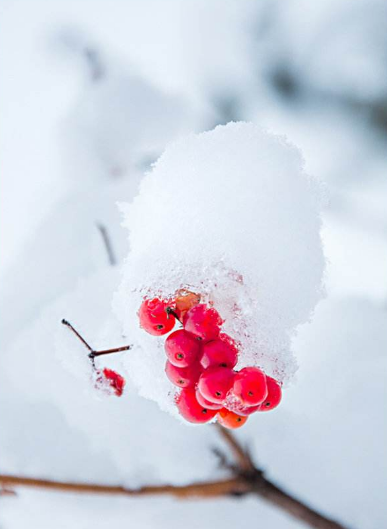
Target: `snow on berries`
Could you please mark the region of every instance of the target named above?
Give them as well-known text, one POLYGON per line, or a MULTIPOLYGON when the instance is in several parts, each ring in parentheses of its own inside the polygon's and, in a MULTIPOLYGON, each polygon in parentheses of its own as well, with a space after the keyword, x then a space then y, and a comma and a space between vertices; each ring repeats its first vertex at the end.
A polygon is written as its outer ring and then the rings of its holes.
POLYGON ((124 378, 119 374, 113 370, 108 368, 104 368, 103 370, 97 370, 95 373, 95 387, 109 395, 113 394, 119 397, 122 396, 124 389, 126 383, 124 378))
POLYGON ((163 300, 156 298, 144 301, 141 306, 139 311, 140 325, 149 333, 153 335, 160 336, 166 334, 173 328, 174 324, 173 318, 169 312, 168 307, 172 310, 171 303, 167 300, 163 300))
MULTIPOLYGON (((123 360, 123 366, 141 395, 157 402, 162 409, 176 416, 182 416, 176 403, 176 392, 190 390, 190 404, 196 399, 198 389, 202 388, 208 401, 206 370, 224 369, 235 375, 221 408, 246 418, 253 408, 267 403, 266 411, 275 406, 279 393, 272 397, 268 377, 274 379, 282 390, 292 379, 298 364, 291 344, 298 326, 309 321, 315 306, 322 296, 325 264, 320 233, 321 184, 305 173, 300 152, 283 137, 268 133, 249 123, 230 123, 205 133, 191 135, 172 143, 141 182, 138 194, 130 205, 121 205, 125 225, 129 231, 130 252, 122 268, 122 281, 114 300, 114 310, 122 326, 123 335, 133 347, 123 360), (167 340, 176 332, 193 338, 174 343, 167 340), (180 380, 166 361, 185 371, 180 380), (248 377, 240 372, 253 369, 248 377), (195 376, 188 373, 195 365, 195 376), (174 380, 185 381, 175 386, 174 380), (186 342, 196 346, 185 347, 186 342)), ((228 382, 218 390, 222 394, 228 387, 228 382)))
MULTIPOLYGON (((183 328, 170 333, 165 340, 164 347, 166 356, 165 373, 170 382, 182 390, 174 395, 174 401, 181 417, 191 423, 206 423, 216 418, 221 425, 227 428, 239 428, 247 421, 248 415, 258 411, 268 411, 277 406, 281 398, 281 387, 272 377, 266 377, 263 371, 256 367, 246 367, 238 371, 233 369, 237 363, 239 352, 236 342, 229 335, 220 332, 223 321, 214 307, 199 304, 199 295, 190 298, 196 300, 183 318, 183 328)), ((174 328, 176 321, 181 322, 175 311, 176 300, 172 299, 165 301, 158 299, 144 299, 138 312, 140 326, 150 334, 154 336, 154 324, 149 326, 144 324, 144 314, 148 314, 149 308, 164 306, 164 313, 174 319, 170 331, 174 328)), ((158 313, 156 321, 163 321, 164 316, 158 313)))

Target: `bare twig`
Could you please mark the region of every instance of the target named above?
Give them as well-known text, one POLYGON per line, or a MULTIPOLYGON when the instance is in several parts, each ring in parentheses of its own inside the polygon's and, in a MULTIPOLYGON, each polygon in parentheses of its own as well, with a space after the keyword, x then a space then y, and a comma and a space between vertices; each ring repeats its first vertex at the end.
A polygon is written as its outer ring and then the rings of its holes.
POLYGON ((111 266, 115 266, 117 262, 113 249, 111 241, 108 232, 106 228, 103 224, 97 223, 97 227, 100 232, 108 257, 109 263, 111 266))
POLYGON ((217 428, 219 433, 228 445, 236 460, 240 469, 245 472, 253 471, 255 469, 254 464, 249 455, 247 450, 243 449, 242 447, 230 431, 224 428, 217 423, 215 423, 215 427, 217 428))
POLYGON ((122 346, 105 350, 96 351, 92 349, 88 343, 82 336, 73 326, 68 320, 62 319, 61 323, 69 328, 84 345, 90 351, 88 356, 93 363, 95 357, 126 351, 131 349, 131 345, 122 346))
POLYGON ((219 432, 230 448, 237 462, 237 466, 227 466, 235 475, 228 479, 209 482, 200 482, 181 486, 171 485, 164 485, 146 486, 135 489, 131 489, 119 486, 111 486, 81 483, 72 483, 7 475, 0 475, 0 485, 4 487, 15 487, 20 486, 40 488, 68 492, 136 496, 159 495, 171 495, 179 499, 196 498, 212 498, 228 496, 241 496, 249 494, 257 495, 309 526, 316 529, 346 529, 344 526, 335 521, 324 516, 273 483, 267 479, 262 471, 256 468, 251 458, 242 447, 237 439, 229 432, 218 426, 219 432))
POLYGON ((76 336, 85 346, 90 352, 94 352, 92 348, 81 335, 73 326, 69 321, 63 318, 61 321, 61 323, 69 328, 76 336))
POLYGON ((239 478, 231 478, 226 480, 211 482, 201 482, 182 486, 168 485, 162 485, 146 486, 135 489, 131 489, 119 486, 110 486, 82 483, 73 483, 40 479, 28 478, 10 475, 0 475, 0 485, 16 487, 20 486, 60 491, 93 494, 101 494, 135 496, 158 495, 171 495, 180 498, 199 497, 208 498, 232 494, 247 493, 246 486, 239 478))

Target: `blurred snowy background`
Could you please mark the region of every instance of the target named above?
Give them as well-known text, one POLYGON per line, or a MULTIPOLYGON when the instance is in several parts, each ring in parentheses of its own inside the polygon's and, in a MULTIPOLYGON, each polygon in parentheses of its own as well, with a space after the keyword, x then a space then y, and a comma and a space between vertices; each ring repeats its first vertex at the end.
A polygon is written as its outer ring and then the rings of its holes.
MULTIPOLYGON (((109 319, 111 296, 119 281, 119 268, 110 266, 98 225, 108 229, 118 263, 129 251, 115 202, 132 200, 142 173, 155 161, 169 142, 190 131, 203 131, 232 120, 247 120, 287 136, 303 150, 307 171, 326 181, 329 198, 324 214, 324 243, 328 262, 326 299, 318 305, 312 323, 301 327, 293 345, 301 368, 280 409, 251 421, 237 434, 247 442, 269 477, 321 510, 353 527, 366 529, 387 526, 384 493, 387 483, 385 448, 387 439, 386 382, 387 247, 384 240, 387 224, 387 3, 381 0, 193 1, 45 0, 4 0, 0 3, 1 131, 1 192, 2 258, 1 263, 0 472, 56 479, 120 484, 185 483, 222 475, 209 448, 220 442, 211 428, 188 428, 158 409, 154 403, 141 399, 130 386, 124 398, 98 400, 51 355, 58 340, 74 351, 74 339, 57 327, 63 315, 78 323, 95 347, 117 345, 118 331, 109 319)), ((90 497, 21 489, 16 497, 0 496, 0 529, 39 528, 67 528, 100 528, 128 524, 137 528, 243 526, 251 523, 283 529, 302 526, 256 498, 186 503, 167 498, 137 499, 90 497)))

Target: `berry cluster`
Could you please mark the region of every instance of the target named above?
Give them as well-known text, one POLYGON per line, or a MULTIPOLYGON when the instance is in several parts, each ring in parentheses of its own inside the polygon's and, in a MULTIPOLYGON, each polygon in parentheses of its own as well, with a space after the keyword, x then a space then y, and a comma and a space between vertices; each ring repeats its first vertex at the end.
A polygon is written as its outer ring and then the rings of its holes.
POLYGON ((207 423, 215 417, 220 424, 227 428, 238 428, 246 422, 249 415, 255 412, 269 411, 279 405, 281 398, 281 387, 277 381, 256 367, 246 367, 238 371, 234 369, 238 360, 238 345, 231 337, 220 331, 224 322, 215 308, 200 302, 200 296, 192 292, 180 291, 174 299, 144 299, 138 313, 141 327, 150 334, 157 336, 164 335, 172 331, 177 319, 184 327, 169 334, 165 342, 165 350, 167 358, 165 369, 166 375, 173 384, 181 389, 175 400, 180 414, 188 421, 194 423, 207 423))

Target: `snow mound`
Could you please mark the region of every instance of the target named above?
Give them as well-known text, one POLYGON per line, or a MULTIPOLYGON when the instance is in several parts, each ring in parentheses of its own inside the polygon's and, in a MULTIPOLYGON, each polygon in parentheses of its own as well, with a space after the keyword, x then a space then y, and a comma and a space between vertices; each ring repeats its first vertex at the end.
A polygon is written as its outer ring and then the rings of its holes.
POLYGON ((137 312, 144 297, 158 295, 169 297, 182 287, 201 294, 204 301, 213 302, 224 320, 223 330, 241 343, 238 368, 248 365, 258 365, 285 384, 290 380, 297 367, 290 345, 296 326, 308 320, 315 305, 322 295, 322 278, 325 266, 320 234, 321 184, 303 171, 303 161, 299 151, 282 136, 270 135, 251 123, 231 123, 201 134, 192 135, 169 146, 141 183, 139 194, 130 206, 122 206, 129 235, 131 251, 123 267, 123 281, 115 297, 114 306, 128 340, 135 348, 125 357, 126 367, 142 395, 158 402, 162 409, 176 413, 173 401, 174 390, 164 373, 165 355, 163 349, 165 337, 157 338, 149 335, 139 327, 137 312))

